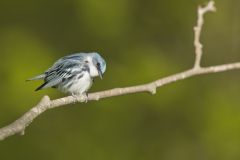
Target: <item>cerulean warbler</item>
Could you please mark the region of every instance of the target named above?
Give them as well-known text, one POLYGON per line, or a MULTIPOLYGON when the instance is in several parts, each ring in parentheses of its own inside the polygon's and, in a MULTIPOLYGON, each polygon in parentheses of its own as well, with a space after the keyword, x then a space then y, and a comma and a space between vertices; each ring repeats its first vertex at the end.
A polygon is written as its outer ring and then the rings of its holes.
POLYGON ((90 88, 93 82, 93 78, 99 76, 102 80, 103 73, 105 72, 106 68, 106 63, 104 59, 97 53, 93 52, 94 53, 78 53, 66 56, 61 58, 54 63, 52 67, 51 67, 42 74, 32 78, 28 79, 29 80, 36 80, 43 79, 44 81, 45 82, 34 91, 37 91, 41 89, 52 87, 52 88, 56 88, 63 92, 68 93, 69 93, 75 96, 82 95, 86 95, 86 93, 90 88))

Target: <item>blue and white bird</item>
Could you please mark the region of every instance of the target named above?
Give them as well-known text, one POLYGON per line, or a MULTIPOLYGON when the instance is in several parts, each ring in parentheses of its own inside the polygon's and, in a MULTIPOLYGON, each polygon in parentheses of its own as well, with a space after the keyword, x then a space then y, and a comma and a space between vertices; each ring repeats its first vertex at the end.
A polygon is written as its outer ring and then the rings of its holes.
POLYGON ((103 74, 106 70, 106 62, 98 53, 94 52, 92 53, 78 53, 66 56, 61 58, 54 63, 52 67, 51 67, 42 74, 32 78, 28 79, 29 80, 38 80, 43 79, 44 83, 35 90, 36 91, 46 88, 56 88, 65 93, 68 93, 74 96, 77 96, 86 95, 88 90, 89 90, 92 85, 93 81, 93 78, 99 76, 102 80, 103 74))

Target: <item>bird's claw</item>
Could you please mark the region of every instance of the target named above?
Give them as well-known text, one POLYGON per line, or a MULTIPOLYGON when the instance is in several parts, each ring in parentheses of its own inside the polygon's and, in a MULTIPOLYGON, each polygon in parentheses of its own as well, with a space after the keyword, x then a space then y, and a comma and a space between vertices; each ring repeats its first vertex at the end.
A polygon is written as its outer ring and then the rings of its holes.
POLYGON ((75 100, 74 103, 79 102, 83 102, 87 103, 88 101, 88 97, 86 93, 84 94, 78 94, 80 95, 72 94, 72 96, 73 96, 75 100))

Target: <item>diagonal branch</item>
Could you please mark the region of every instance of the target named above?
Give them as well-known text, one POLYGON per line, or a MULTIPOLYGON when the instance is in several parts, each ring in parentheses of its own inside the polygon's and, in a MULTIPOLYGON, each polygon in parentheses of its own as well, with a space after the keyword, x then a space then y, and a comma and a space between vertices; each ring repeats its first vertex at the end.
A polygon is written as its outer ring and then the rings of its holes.
MULTIPOLYGON (((164 85, 168 84, 185 79, 198 75, 222 72, 236 69, 240 69, 240 62, 220 65, 207 67, 200 67, 200 65, 202 54, 202 45, 200 42, 200 38, 203 22, 204 24, 204 14, 211 11, 215 10, 214 2, 210 1, 205 7, 198 7, 198 17, 197 26, 193 28, 195 32, 194 37, 195 53, 196 55, 194 67, 190 69, 170 76, 156 80, 152 82, 145 84, 134 86, 122 88, 118 88, 97 92, 88 94, 88 101, 97 100, 104 98, 129 94, 143 92, 149 92, 153 94, 156 94, 156 89, 164 85)), ((50 109, 62 106, 69 104, 72 104, 76 102, 83 102, 87 100, 83 97, 77 98, 77 99, 71 96, 61 98, 54 100, 50 100, 49 96, 44 96, 41 101, 27 112, 21 117, 14 122, 0 129, 0 140, 3 140, 8 137, 19 133, 23 136, 25 129, 34 119, 47 110, 50 109)))

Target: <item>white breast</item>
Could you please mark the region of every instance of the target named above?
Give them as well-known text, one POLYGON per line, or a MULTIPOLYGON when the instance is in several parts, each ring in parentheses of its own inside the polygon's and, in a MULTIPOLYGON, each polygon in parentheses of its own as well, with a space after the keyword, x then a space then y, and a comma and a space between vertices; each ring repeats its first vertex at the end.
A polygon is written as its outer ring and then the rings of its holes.
POLYGON ((88 91, 86 90, 89 90, 92 85, 92 78, 91 78, 89 73, 88 72, 84 72, 82 77, 80 78, 77 77, 79 76, 74 77, 73 81, 71 86, 68 87, 67 85, 65 86, 63 86, 59 87, 60 90, 64 92, 67 92, 75 95, 79 95, 84 93, 88 91))
POLYGON ((92 57, 87 57, 87 59, 89 63, 88 64, 90 72, 90 76, 93 77, 99 76, 99 75, 98 71, 96 67, 93 63, 92 57))
POLYGON ((90 71, 90 75, 91 77, 95 77, 99 75, 97 68, 92 64, 90 64, 89 67, 90 71))

